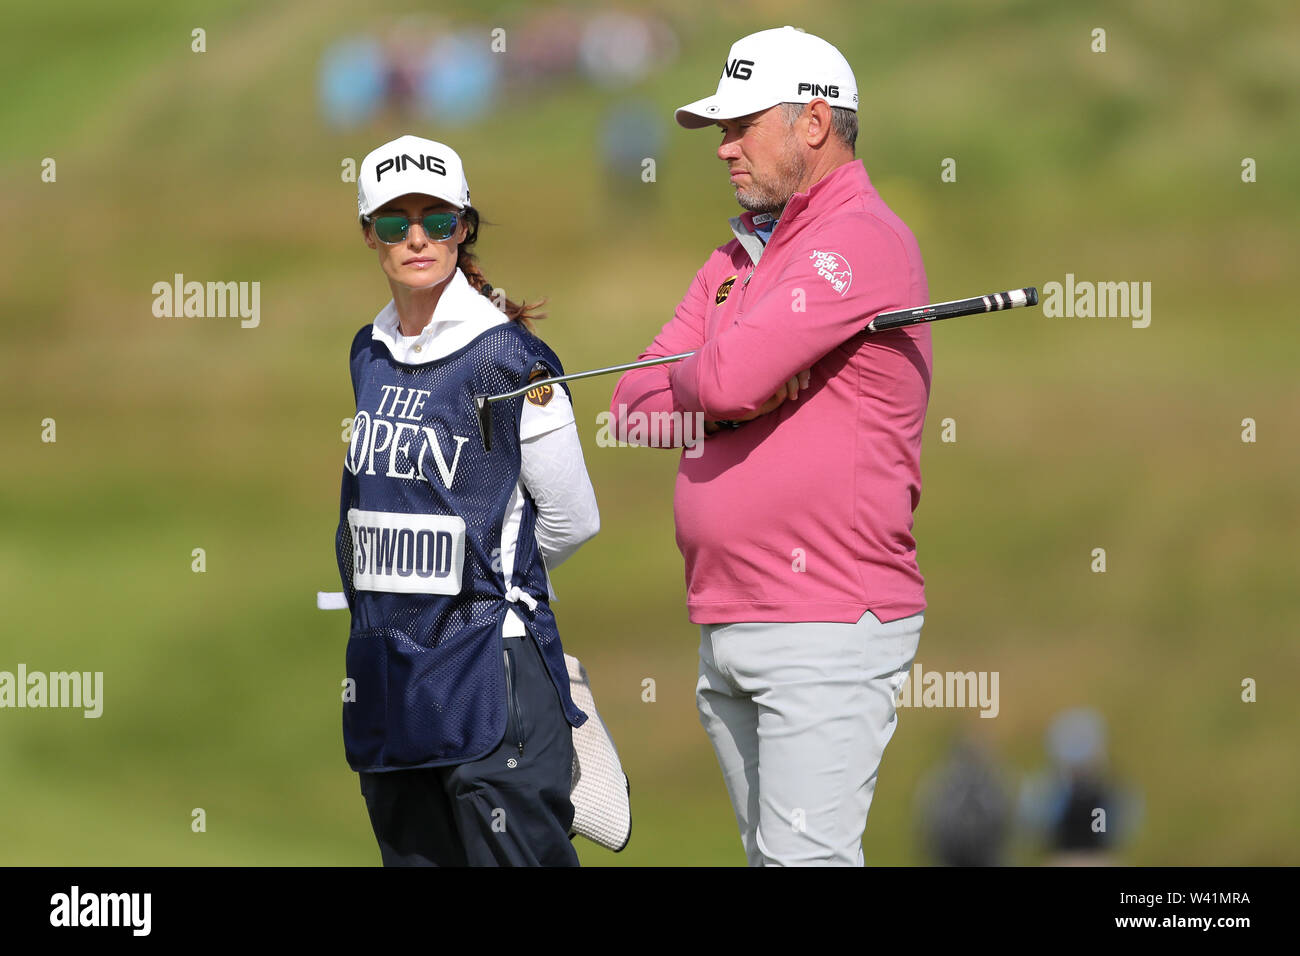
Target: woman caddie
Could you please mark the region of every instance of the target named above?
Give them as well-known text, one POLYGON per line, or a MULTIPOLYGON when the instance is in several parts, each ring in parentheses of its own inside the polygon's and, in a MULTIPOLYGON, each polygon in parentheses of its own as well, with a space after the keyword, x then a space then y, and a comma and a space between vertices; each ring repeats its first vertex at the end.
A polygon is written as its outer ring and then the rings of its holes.
POLYGON ((361 229, 387 280, 392 299, 354 338, 349 360, 357 410, 343 476, 336 550, 351 622, 345 661, 352 694, 342 705, 345 754, 360 783, 384 865, 577 865, 570 839, 573 732, 588 716, 574 704, 554 614, 548 573, 598 531, 599 519, 566 385, 540 387, 517 399, 492 403, 492 449, 479 442, 474 395, 508 392, 536 377, 563 374, 558 356, 530 330, 536 307, 512 301, 488 284, 471 250, 480 228, 460 157, 445 144, 407 135, 373 150, 362 162, 357 186, 361 229))

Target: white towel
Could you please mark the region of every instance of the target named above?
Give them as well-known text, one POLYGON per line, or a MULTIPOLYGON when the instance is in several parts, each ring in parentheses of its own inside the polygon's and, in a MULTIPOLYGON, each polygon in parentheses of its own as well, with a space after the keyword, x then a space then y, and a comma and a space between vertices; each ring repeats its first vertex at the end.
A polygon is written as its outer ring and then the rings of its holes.
POLYGON ((574 747, 573 782, 571 798, 576 810, 571 831, 617 853, 627 845, 631 833, 630 785, 622 768, 613 740, 597 712, 586 671, 575 657, 565 654, 573 702, 589 716, 585 723, 572 731, 574 747))

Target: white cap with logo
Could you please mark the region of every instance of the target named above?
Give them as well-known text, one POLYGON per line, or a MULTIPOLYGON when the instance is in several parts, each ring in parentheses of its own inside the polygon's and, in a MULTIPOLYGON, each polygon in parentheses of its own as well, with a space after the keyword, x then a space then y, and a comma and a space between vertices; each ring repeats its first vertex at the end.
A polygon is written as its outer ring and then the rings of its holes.
POLYGON ((831 106, 857 110, 858 100, 856 81, 848 62, 836 48, 825 40, 791 26, 752 33, 735 42, 730 49, 716 93, 677 109, 674 118, 685 128, 703 128, 723 119, 732 119, 760 111, 783 102, 806 103, 818 98, 826 100, 831 106))
POLYGON ((358 177, 358 208, 361 215, 369 215, 386 203, 408 193, 426 194, 446 201, 459 208, 469 205, 469 190, 461 159, 456 152, 444 144, 411 135, 404 135, 373 150, 363 159, 358 177))

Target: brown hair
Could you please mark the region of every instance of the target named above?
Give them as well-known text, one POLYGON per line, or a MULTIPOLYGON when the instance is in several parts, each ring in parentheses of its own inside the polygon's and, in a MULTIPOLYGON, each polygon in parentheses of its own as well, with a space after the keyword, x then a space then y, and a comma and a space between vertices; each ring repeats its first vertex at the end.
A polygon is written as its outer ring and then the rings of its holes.
POLYGON ((504 296, 503 290, 495 290, 482 273, 477 257, 469 248, 477 241, 481 215, 473 206, 465 206, 460 215, 467 225, 466 239, 458 246, 457 265, 471 285, 503 310, 508 319, 520 323, 531 332, 533 328, 533 321, 545 318, 547 313, 536 311, 547 302, 545 298, 533 303, 522 301, 516 302, 504 296))

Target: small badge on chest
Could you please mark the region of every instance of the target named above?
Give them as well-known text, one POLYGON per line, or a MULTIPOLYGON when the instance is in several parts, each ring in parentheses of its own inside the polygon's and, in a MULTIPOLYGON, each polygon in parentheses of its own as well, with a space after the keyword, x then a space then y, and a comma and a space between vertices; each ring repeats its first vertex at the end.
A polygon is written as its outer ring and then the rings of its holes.
POLYGON ((722 304, 727 298, 738 276, 734 275, 725 280, 718 288, 715 298, 716 304, 722 304))

